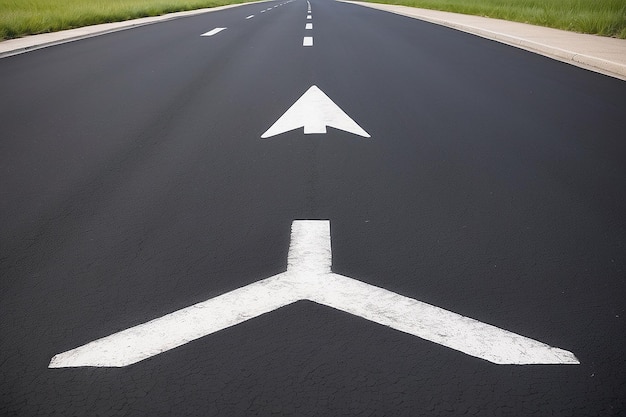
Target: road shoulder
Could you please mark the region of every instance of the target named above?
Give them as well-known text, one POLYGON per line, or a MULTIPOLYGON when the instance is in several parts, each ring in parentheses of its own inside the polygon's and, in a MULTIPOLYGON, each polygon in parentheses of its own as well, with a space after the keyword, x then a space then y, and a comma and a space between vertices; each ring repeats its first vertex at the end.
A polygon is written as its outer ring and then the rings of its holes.
POLYGON ((620 79, 626 80, 626 40, 583 34, 521 23, 483 17, 402 6, 353 1, 344 2, 394 13, 448 27, 523 49, 589 70, 620 79))
POLYGON ((253 3, 262 3, 268 0, 250 2, 188 11, 171 13, 160 16, 142 18, 119 22, 100 24, 56 32, 32 35, 0 42, 0 58, 11 56, 43 48, 96 36, 170 20, 192 16, 205 13, 214 12, 250 4, 253 3))

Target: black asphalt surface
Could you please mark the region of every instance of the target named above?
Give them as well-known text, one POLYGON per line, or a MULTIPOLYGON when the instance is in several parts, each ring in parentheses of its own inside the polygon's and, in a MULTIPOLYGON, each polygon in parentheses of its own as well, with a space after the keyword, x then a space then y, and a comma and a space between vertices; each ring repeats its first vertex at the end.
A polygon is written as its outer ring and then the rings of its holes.
POLYGON ((404 17, 328 0, 311 0, 313 20, 306 21, 307 1, 299 0, 260 14, 280 2, 259 3, 86 39, 0 60, 0 416, 526 416, 624 416, 626 407, 626 83, 481 38, 404 17), (53 355, 286 270, 290 228, 293 219, 330 219, 334 271, 573 352, 581 365, 497 365, 311 302, 299 302, 125 368, 47 368, 53 355), (259 137, 311 86, 316 85, 371 135, 371 140, 330 128, 326 135, 304 135, 301 129, 263 140, 259 137), (213 37, 199 36, 216 27, 228 27, 213 37), (302 47, 303 36, 314 36, 314 47, 302 47))

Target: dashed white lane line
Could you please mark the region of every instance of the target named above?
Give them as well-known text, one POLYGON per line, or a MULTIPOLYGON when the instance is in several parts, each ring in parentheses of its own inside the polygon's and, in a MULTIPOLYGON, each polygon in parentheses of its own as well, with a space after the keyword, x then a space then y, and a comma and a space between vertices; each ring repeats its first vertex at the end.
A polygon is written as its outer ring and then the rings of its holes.
POLYGON ((253 18, 254 18, 255 15, 249 15, 251 16, 247 16, 246 19, 247 20, 253 18))
POLYGON ((206 37, 208 36, 212 36, 228 28, 216 28, 212 30, 201 35, 206 37))
MULTIPOLYGON (((305 36, 303 40, 303 46, 305 47, 309 46, 313 46, 313 37, 311 36, 305 36)), ((309 1, 310 0, 307 0, 307 5, 308 9, 307 16, 307 20, 311 20, 312 19, 311 12, 311 5, 309 1)), ((305 28, 305 30, 311 30, 314 28, 313 27, 312 23, 306 23, 305 28)))

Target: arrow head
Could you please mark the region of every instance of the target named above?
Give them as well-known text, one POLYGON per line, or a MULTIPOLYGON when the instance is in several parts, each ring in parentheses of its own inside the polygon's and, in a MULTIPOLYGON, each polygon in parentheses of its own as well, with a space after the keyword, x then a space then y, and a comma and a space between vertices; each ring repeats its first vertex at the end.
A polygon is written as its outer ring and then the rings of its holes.
POLYGON ((267 138, 302 127, 304 128, 304 134, 325 134, 328 126, 364 137, 368 138, 371 136, 364 130, 340 108, 320 89, 313 84, 260 138, 267 138))

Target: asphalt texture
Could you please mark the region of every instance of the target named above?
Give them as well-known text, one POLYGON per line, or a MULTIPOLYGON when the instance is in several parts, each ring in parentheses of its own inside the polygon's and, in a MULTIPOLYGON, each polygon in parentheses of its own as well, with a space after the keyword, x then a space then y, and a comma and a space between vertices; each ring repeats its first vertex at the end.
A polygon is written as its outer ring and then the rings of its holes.
POLYGON ((626 83, 527 52, 439 26, 354 5, 325 0, 311 0, 312 20, 306 21, 307 1, 299 0, 259 13, 281 2, 260 3, 100 36, 0 59, 0 416, 310 416, 333 415, 410 416, 617 416, 626 414, 626 83), (334 271, 570 351, 578 357, 580 365, 497 365, 311 302, 302 301, 124 368, 48 368, 49 360, 56 354, 286 270, 290 228, 293 219, 330 219, 334 271), (368 139, 330 128, 327 134, 304 135, 301 128, 266 140, 259 137, 312 85, 316 85, 372 136, 368 139), (199 36, 216 27, 228 27, 212 37, 199 36), (314 36, 313 47, 302 47, 303 36, 314 36))

